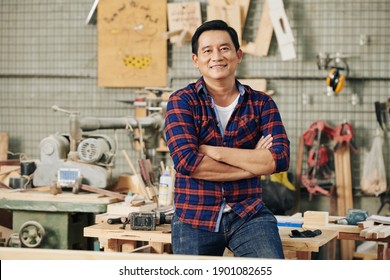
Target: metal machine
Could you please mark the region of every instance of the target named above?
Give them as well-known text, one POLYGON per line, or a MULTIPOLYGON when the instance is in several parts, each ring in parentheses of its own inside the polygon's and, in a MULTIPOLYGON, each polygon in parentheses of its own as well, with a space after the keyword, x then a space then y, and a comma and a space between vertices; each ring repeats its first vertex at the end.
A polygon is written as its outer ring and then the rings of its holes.
POLYGON ((62 109, 57 106, 52 106, 53 110, 65 113, 69 115, 69 134, 53 134, 43 139, 40 144, 40 160, 36 162, 36 168, 33 178, 33 185, 37 187, 51 185, 58 182, 61 186, 67 186, 74 181, 77 177, 82 176, 82 183, 88 185, 100 188, 106 188, 111 184, 112 178, 112 170, 114 166, 114 160, 117 148, 115 141, 108 136, 89 132, 104 129, 125 129, 131 127, 139 128, 145 148, 145 154, 146 158, 154 157, 155 149, 159 146, 164 120, 162 114, 158 112, 142 118, 129 117, 115 118, 91 117, 80 118, 79 112, 73 112, 62 109))

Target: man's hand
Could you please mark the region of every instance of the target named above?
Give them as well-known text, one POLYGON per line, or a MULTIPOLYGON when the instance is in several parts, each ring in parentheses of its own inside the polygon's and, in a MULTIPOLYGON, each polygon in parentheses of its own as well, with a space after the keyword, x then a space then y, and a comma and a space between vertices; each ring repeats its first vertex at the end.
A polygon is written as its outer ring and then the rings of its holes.
POLYGON ((270 133, 266 137, 262 136, 256 146, 255 149, 268 149, 272 147, 272 142, 273 138, 270 133))

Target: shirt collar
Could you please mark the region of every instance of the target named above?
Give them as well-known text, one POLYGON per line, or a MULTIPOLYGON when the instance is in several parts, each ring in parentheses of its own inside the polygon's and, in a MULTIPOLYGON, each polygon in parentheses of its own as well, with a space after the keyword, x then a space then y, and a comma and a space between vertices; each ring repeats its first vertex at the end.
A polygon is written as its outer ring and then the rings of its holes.
MULTIPOLYGON (((201 79, 200 77, 195 84, 196 91, 198 94, 203 93, 208 94, 208 92, 202 75, 201 79)), ((243 96, 245 93, 245 89, 243 85, 236 79, 236 84, 241 96, 243 96)))

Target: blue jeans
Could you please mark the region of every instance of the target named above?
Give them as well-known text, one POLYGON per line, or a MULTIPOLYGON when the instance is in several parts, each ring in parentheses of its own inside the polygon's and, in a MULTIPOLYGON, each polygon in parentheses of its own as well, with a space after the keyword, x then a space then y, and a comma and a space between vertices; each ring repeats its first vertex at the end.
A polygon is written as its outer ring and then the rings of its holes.
POLYGON ((245 221, 232 211, 223 214, 219 231, 217 232, 210 232, 193 228, 191 225, 181 222, 175 214, 172 221, 172 248, 174 254, 199 255, 222 256, 226 246, 238 257, 269 258, 284 259, 283 248, 278 230, 276 218, 269 209, 264 206, 261 210, 249 220, 245 221))

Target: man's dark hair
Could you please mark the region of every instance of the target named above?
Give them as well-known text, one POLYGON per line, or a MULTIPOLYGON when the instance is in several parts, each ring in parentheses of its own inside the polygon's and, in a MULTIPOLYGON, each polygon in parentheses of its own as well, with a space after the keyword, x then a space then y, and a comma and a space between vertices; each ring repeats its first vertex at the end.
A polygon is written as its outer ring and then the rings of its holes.
POLYGON ((237 33, 234 28, 230 27, 227 23, 221 20, 210 20, 212 21, 208 21, 204 22, 201 26, 199 26, 195 32, 192 37, 192 53, 197 55, 198 47, 199 47, 198 42, 198 40, 201 34, 206 31, 215 30, 220 30, 228 32, 231 38, 233 43, 236 50, 236 51, 239 50, 240 46, 237 33))

